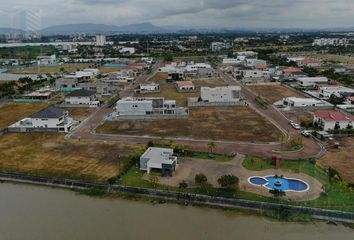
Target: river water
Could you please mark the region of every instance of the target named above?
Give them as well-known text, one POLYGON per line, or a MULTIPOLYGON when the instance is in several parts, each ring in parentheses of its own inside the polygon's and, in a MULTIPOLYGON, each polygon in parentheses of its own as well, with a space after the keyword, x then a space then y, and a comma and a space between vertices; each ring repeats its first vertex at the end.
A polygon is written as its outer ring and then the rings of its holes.
POLYGON ((354 240, 354 230, 341 226, 333 226, 322 223, 307 224, 291 223, 282 223, 260 217, 239 214, 235 211, 228 211, 177 205, 178 204, 162 204, 154 205, 149 203, 116 199, 100 199, 77 194, 71 191, 26 185, 0 184, 0 240, 60 240, 99 240, 122 239, 126 240, 133 239, 152 239, 156 240, 165 239, 173 240, 182 239, 224 240, 222 239, 273 240, 283 239, 290 240, 335 240, 354 240))

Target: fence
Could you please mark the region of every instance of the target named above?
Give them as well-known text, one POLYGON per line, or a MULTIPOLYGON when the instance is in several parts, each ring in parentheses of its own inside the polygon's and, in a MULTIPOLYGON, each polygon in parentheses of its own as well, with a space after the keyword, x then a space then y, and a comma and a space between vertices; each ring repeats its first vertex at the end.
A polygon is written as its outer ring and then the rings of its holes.
POLYGON ((188 107, 211 107, 228 106, 246 106, 246 102, 241 100, 237 102, 206 102, 190 99, 188 99, 188 107))
POLYGON ((170 114, 162 115, 164 114, 148 115, 136 115, 122 116, 118 116, 112 119, 115 120, 154 120, 165 120, 184 119, 188 119, 189 115, 188 113, 184 115, 170 114))
POLYGON ((261 202, 237 199, 217 197, 195 194, 179 192, 141 188, 118 185, 114 185, 82 182, 74 180, 42 177, 38 176, 34 176, 15 173, 0 172, 0 180, 5 181, 14 182, 35 184, 39 185, 59 187, 71 189, 97 189, 107 191, 107 192, 111 190, 116 191, 144 195, 151 197, 180 200, 185 201, 205 204, 215 206, 241 208, 250 209, 258 211, 275 211, 281 208, 285 208, 294 213, 306 214, 316 218, 321 219, 354 223, 354 213, 314 208, 279 204, 273 203, 261 202))

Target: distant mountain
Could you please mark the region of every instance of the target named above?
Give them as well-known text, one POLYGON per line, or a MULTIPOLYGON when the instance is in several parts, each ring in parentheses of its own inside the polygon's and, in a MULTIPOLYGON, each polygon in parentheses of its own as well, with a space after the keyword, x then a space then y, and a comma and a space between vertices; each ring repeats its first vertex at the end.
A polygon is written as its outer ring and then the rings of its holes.
POLYGON ((19 29, 9 28, 0 28, 0 34, 4 34, 15 33, 24 33, 24 31, 19 29))
POLYGON ((76 33, 80 32, 88 34, 102 33, 106 34, 113 33, 152 33, 165 32, 169 30, 158 27, 150 23, 146 23, 126 25, 119 26, 100 24, 95 24, 85 23, 83 24, 75 24, 61 25, 53 26, 43 29, 42 32, 43 35, 68 34, 76 33))

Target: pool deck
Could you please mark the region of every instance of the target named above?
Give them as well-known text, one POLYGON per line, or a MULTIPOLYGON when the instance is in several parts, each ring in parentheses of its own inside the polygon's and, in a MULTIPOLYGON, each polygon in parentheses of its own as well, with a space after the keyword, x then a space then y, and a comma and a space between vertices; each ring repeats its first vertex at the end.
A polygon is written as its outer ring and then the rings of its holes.
MULTIPOLYGON (((217 179, 221 176, 227 174, 233 174, 239 178, 240 182, 239 186, 241 190, 254 193, 265 196, 273 196, 269 192, 269 190, 262 186, 256 186, 249 183, 248 180, 250 177, 257 176, 263 177, 273 175, 282 175, 287 178, 299 179, 309 184, 310 188, 307 192, 286 192, 286 196, 283 198, 299 201, 306 201, 313 200, 319 197, 323 191, 321 182, 310 176, 305 174, 282 169, 271 169, 259 171, 251 171, 244 168, 242 164, 244 157, 243 155, 239 155, 231 161, 227 162, 219 162, 211 160, 185 159, 179 159, 180 163, 173 177, 172 178, 160 177, 159 179, 159 183, 164 185, 177 187, 182 180, 187 182, 190 187, 195 186, 194 180, 195 174, 202 173, 207 176, 209 182, 214 186, 218 186, 217 179)), ((148 175, 144 175, 144 179, 148 179, 148 175)))

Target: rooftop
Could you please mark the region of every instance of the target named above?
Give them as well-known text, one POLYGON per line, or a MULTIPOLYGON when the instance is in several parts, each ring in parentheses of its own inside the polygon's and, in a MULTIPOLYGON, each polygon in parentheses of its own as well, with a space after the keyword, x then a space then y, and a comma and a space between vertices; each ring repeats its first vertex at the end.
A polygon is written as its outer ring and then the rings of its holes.
POLYGON ((194 87, 194 85, 192 81, 178 81, 177 84, 178 88, 187 87, 194 87))
POLYGON ((31 118, 58 118, 62 117, 65 113, 66 111, 63 110, 59 108, 53 107, 51 106, 31 115, 31 118))
POLYGON ((335 111, 331 110, 333 111, 319 111, 315 113, 315 116, 322 119, 326 121, 352 121, 354 120, 354 116, 344 115, 346 114, 339 112, 335 111))
POLYGON ((79 89, 81 90, 77 90, 72 92, 65 96, 68 97, 89 97, 95 94, 95 92, 93 91, 83 90, 85 89, 79 89))
POLYGON ((151 159, 148 161, 155 163, 163 163, 172 164, 175 159, 175 157, 171 158, 173 154, 173 149, 163 148, 151 147, 147 149, 141 157, 142 158, 146 158, 151 159))

